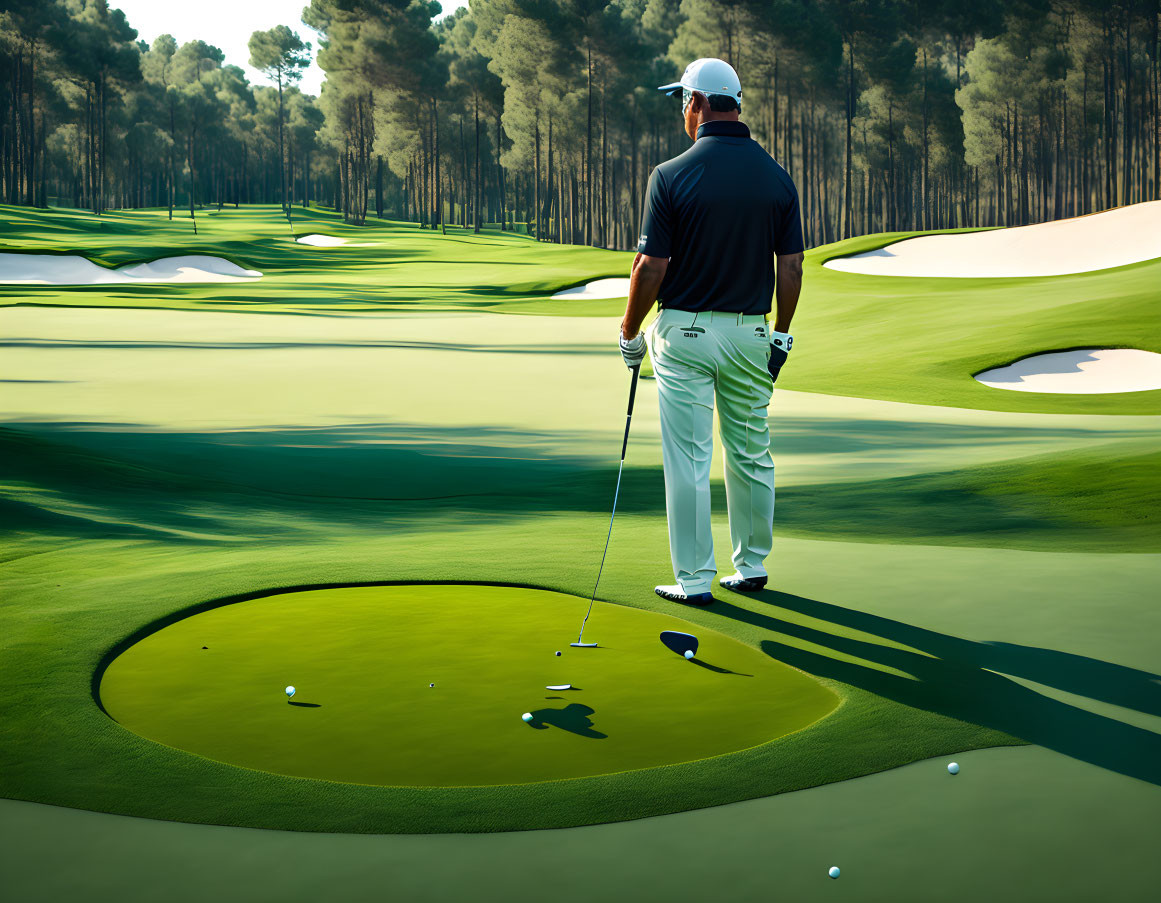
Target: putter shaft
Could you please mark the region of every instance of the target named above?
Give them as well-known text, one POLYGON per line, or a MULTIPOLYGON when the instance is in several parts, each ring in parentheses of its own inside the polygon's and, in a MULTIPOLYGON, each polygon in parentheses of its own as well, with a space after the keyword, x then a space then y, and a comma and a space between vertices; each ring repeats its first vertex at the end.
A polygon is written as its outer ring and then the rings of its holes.
POLYGON ((601 562, 588 609, 582 623, 576 646, 582 643, 583 637, 583 632, 592 610, 607 555, 614 520, 626 453, 631 421, 640 369, 639 365, 632 369, 631 385, 626 420, 624 436, 610 522, 601 562))

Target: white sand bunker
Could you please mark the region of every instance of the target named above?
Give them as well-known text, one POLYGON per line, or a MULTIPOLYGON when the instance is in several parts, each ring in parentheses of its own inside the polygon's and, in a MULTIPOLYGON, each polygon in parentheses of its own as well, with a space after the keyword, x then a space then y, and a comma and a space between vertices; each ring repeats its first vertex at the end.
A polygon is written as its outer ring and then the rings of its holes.
POLYGON ((164 258, 147 263, 128 265, 113 269, 103 267, 82 256, 21 253, 0 253, 0 284, 74 285, 177 282, 198 283, 244 281, 261 277, 261 272, 242 268, 225 259, 203 255, 192 255, 164 258))
POLYGON ((630 278, 604 278, 579 286, 562 290, 552 295, 553 299, 599 299, 628 298, 630 278))
POLYGON ((336 247, 347 243, 347 239, 335 236, 320 234, 309 234, 295 239, 296 243, 308 245, 316 247, 336 247))
POLYGON ((1161 388, 1161 354, 1137 349, 1084 349, 1041 354, 1019 360, 1009 365, 984 371, 974 376, 978 381, 991 387, 1018 391, 1063 394, 1097 394, 1145 391, 1161 388))
POLYGON ((1086 216, 1034 225, 960 234, 923 236, 900 241, 877 250, 829 260, 822 265, 828 269, 870 275, 926 277, 1038 277, 1072 274, 1127 265, 1161 257, 1161 201, 1150 201, 1086 216))

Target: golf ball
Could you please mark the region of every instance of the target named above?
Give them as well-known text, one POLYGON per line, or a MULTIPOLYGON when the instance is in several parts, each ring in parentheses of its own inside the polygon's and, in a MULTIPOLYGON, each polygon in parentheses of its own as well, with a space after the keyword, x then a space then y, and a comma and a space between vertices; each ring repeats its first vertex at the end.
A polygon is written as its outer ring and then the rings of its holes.
POLYGON ((840 875, 840 869, 837 867, 831 867, 828 872, 829 877, 833 879, 837 879, 840 875))
POLYGON ((684 657, 688 660, 692 660, 694 657, 694 652, 691 650, 685 650, 684 657))
POLYGON ((434 683, 429 683, 429 688, 434 688, 434 683))
POLYGON ((555 654, 557 657, 561 656, 562 653, 560 651, 556 651, 555 654))
POLYGON ((952 761, 947 767, 949 774, 954 775, 959 774, 960 767, 958 763, 952 761))
POLYGON ((296 689, 294 686, 287 686, 285 690, 286 695, 289 699, 295 695, 296 689))
POLYGON ((524 713, 521 717, 524 722, 529 723, 534 720, 534 716, 530 713, 524 713))

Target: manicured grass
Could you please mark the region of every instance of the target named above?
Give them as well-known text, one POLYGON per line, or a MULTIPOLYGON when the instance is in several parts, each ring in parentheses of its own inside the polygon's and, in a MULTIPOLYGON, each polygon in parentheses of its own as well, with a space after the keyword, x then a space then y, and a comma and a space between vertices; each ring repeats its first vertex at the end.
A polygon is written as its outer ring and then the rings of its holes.
MULTIPOLYGON (((1157 572, 1149 556, 1094 556, 780 540, 775 562, 780 590, 754 599, 729 596, 705 611, 681 612, 700 629, 716 629, 813 675, 844 697, 842 706, 815 726, 752 749, 700 762, 568 781, 467 790, 378 788, 292 778, 232 767, 149 742, 102 715, 89 692, 102 657, 146 624, 232 593, 268 592, 271 587, 376 580, 465 579, 523 582, 578 595, 591 586, 597 518, 555 515, 433 533, 415 529, 363 535, 339 528, 319 533, 313 543, 246 541, 207 545, 105 539, 60 546, 22 543, 6 566, 3 648, 6 678, 0 690, 7 717, 2 778, 4 796, 171 819, 316 830, 387 831, 496 830, 592 823, 703 806, 822 783, 973 746, 1013 742, 1003 730, 1147 780, 1156 741, 1111 713, 1099 717, 1077 703, 1090 697, 1150 711, 1149 675, 1114 663, 1155 661, 1156 616, 1138 611, 1133 602, 1157 572), (1104 629, 1110 616, 1132 629, 1131 635, 1104 629), (1048 693, 1029 690, 1006 674, 1048 687, 1048 693), (1074 696, 1052 699, 1058 689, 1074 696)), ((621 517, 601 595, 636 609, 673 613, 649 588, 664 576, 665 532, 657 517, 621 517)), ((718 549, 729 548, 719 519, 718 549)))
MULTIPOLYGON (((103 656, 146 623, 234 593, 267 592, 270 587, 372 579, 377 575, 411 581, 434 573, 443 579, 510 580, 580 595, 592 577, 592 519, 556 516, 549 530, 538 520, 460 530, 440 543, 430 533, 397 531, 373 538, 335 532, 322 543, 234 544, 227 548, 103 540, 14 559, 7 564, 6 597, 20 601, 3 615, 6 680, 0 690, 9 732, 3 745, 3 792, 6 796, 162 818, 309 830, 375 832, 486 831, 587 824, 682 810, 816 784, 962 748, 1015 742, 1000 731, 911 707, 826 680, 844 701, 838 710, 812 727, 746 750, 699 761, 571 780, 466 788, 376 787, 290 777, 224 764, 147 740, 115 723, 98 709, 89 689, 103 656), (552 562, 553 577, 546 579, 545 562, 552 562)), ((633 563, 620 554, 607 570, 607 597, 642 610, 672 613, 639 579, 633 563)), ((754 648, 774 625, 745 624, 741 600, 689 615, 697 630, 717 629, 754 648)), ((664 535, 655 530, 656 520, 626 517, 620 539, 654 562, 664 553, 664 535)), ((570 734, 576 744, 602 743, 570 734)), ((757 614, 767 603, 749 602, 757 614)), ((529 704, 514 704, 516 716, 529 704)))
MULTIPOLYGON (((622 252, 538 242, 525 236, 491 230, 475 235, 472 231, 450 226, 445 234, 411 224, 371 219, 362 227, 344 224, 340 215, 320 208, 294 209, 295 234, 324 233, 349 239, 342 247, 318 248, 296 243, 279 206, 271 205, 208 211, 198 217, 198 233, 194 235, 187 213, 169 221, 165 209, 114 211, 98 216, 83 211, 54 209, 43 211, 0 205, 0 252, 80 253, 106 267, 189 253, 216 255, 265 274, 261 279, 243 284, 76 286, 0 286, 0 304, 85 305, 181 309, 214 309, 309 313, 462 312, 565 313, 565 303, 547 300, 553 292, 600 276, 626 276, 633 256, 622 252)), ((594 302, 584 302, 576 309, 582 316, 595 311, 594 302)))
POLYGON ((337 886, 349 900, 378 899, 387 887, 396 898, 411 901, 473 900, 482 903, 543 903, 547 887, 554 903, 634 899, 687 903, 728 897, 734 901, 813 900, 836 894, 859 901, 906 901, 938 895, 940 901, 1152 901, 1161 875, 1152 847, 1161 790, 1040 747, 1016 747, 955 754, 964 771, 952 779, 939 758, 851 781, 693 812, 572 831, 527 831, 498 834, 393 835, 313 834, 162 822, 0 800, 0 862, 11 897, 24 901, 84 899, 93 903, 154 903, 161 892, 170 903, 249 903, 256 900, 309 903, 334 896, 337 886), (825 873, 835 863, 843 868, 839 883, 825 873))
MULTIPOLYGON (((408 472, 416 498, 360 499, 342 495, 343 486, 359 483, 359 472, 333 475, 328 481, 338 494, 316 481, 308 494, 284 491, 299 483, 305 464, 258 450, 229 457, 228 479, 189 474, 138 464, 20 431, 0 428, 0 459, 5 467, 0 503, 8 533, 68 537, 96 536, 165 537, 177 542, 221 542, 242 534, 285 537, 338 522, 363 531, 379 524, 403 525, 422 515, 450 530, 459 520, 572 512, 597 516, 608 505, 607 492, 616 471, 597 461, 574 463, 567 477, 558 462, 433 457, 406 447, 380 451, 365 465, 408 472), (257 455, 268 464, 261 480, 275 491, 257 491, 238 479, 257 455), (467 495, 423 497, 440 484, 469 491, 467 495)), ((1012 460, 1005 463, 873 480, 794 484, 779 489, 776 535, 863 542, 913 542, 1054 551, 1158 551, 1159 466, 1153 439, 1127 439, 1121 442, 1012 460)), ((663 476, 658 464, 628 466, 618 510, 664 518, 663 476)), ((724 500, 723 485, 715 479, 714 492, 719 508, 724 500)))
POLYGON ((100 680, 100 702, 117 723, 150 739, 220 761, 279 774, 365 784, 436 786, 529 783, 680 763, 756 746, 809 725, 829 713, 839 699, 807 676, 715 631, 702 631, 697 659, 689 663, 658 642, 660 631, 698 629, 680 619, 598 602, 589 621, 587 642, 600 642, 596 649, 571 647, 587 603, 578 597, 517 587, 423 584, 336 589, 280 594, 199 613, 143 638, 112 661, 100 680), (281 693, 288 681, 298 690, 288 702, 281 693), (563 693, 546 688, 571 684, 563 693))
POLYGON ((1051 550, 1160 552, 1161 548, 1161 457, 1153 438, 1013 460, 986 466, 858 483, 795 486, 781 492, 780 530, 790 533, 866 539, 873 536, 884 542, 914 541, 1051 550))
MULTIPOLYGON (((199 235, 193 236, 188 217, 168 221, 165 210, 119 211, 97 217, 84 212, 0 207, 0 250, 78 252, 110 266, 184 253, 214 253, 267 274, 253 284, 90 287, 0 287, 0 304, 84 305, 311 313, 467 312, 614 317, 624 309, 624 301, 552 301, 548 296, 558 289, 602 277, 627 274, 632 253, 543 243, 509 233, 449 229, 447 236, 409 224, 373 220, 363 227, 346 226, 335 213, 315 208, 294 211, 297 234, 320 232, 349 238, 346 246, 324 249, 295 244, 278 206, 257 206, 199 216, 199 235)), ((1055 395, 1004 391, 977 383, 971 375, 1034 353, 1080 347, 1130 347, 1161 352, 1156 323, 1161 260, 1079 275, 1022 279, 938 279, 865 276, 828 270, 821 264, 832 257, 871 250, 918 233, 886 233, 854 238, 808 252, 803 297, 794 324, 797 351, 778 382, 785 389, 991 410, 1129 414, 1161 413, 1161 390, 1107 395, 1055 395)))
MULTIPOLYGON (((628 255, 544 246, 516 236, 435 235, 395 223, 351 228, 316 210, 306 230, 341 233, 353 242, 331 250, 303 248, 276 236, 277 209, 224 211, 194 246, 156 210, 94 218, 23 211, 3 238, 22 247, 87 252, 109 264, 179 252, 223 253, 269 273, 255 285, 6 290, 4 380, 11 413, 0 437, 6 537, 0 620, 0 794, 14 798, 175 820, 321 831, 382 832, 491 831, 590 824, 670 813, 824 784, 963 749, 1030 741, 1119 774, 1156 783, 1157 735, 1136 722, 1155 714, 1157 607, 1143 604, 1156 582, 1156 557, 1110 551, 1156 549, 1149 520, 1156 489, 1148 417, 1093 417, 1091 413, 1143 413, 1150 397, 1052 398, 988 390, 969 379, 977 351, 1053 340, 1089 316, 1048 285, 981 285, 976 307, 951 305, 944 284, 899 286, 899 299, 849 274, 814 273, 785 386, 816 391, 777 395, 772 415, 780 482, 772 590, 751 598, 724 594, 709 610, 676 609, 651 592, 669 573, 654 383, 643 380, 602 596, 627 618, 680 617, 777 666, 795 668, 842 699, 835 711, 801 730, 708 758, 560 780, 472 787, 369 786, 239 767, 149 740, 116 723, 98 708, 94 676, 145 629, 212 606, 269 596, 272 591, 407 582, 512 583, 586 599, 600 561, 620 444, 627 376, 608 337, 617 321, 595 317, 488 317, 479 312, 613 313, 618 302, 583 310, 543 299, 548 289, 615 272, 628 255), (1015 417, 987 410, 999 397, 1019 410, 1059 412, 1015 417), (963 405, 962 409, 889 404, 880 398, 963 405), (970 355, 954 329, 977 329, 970 355), (984 328, 1002 308, 1005 331, 984 328)), ((1137 279, 1152 263, 1090 277, 1104 287, 1107 326, 1143 337, 1151 314, 1137 279)), ((714 525, 719 571, 729 573, 729 543, 720 493, 714 525)), ((610 744, 564 731, 535 731, 514 720, 515 737, 610 744)), ((788 702, 775 690, 749 700, 767 716, 788 702)), ((292 709, 275 695, 284 684, 311 682, 270 675, 280 717, 292 709)))

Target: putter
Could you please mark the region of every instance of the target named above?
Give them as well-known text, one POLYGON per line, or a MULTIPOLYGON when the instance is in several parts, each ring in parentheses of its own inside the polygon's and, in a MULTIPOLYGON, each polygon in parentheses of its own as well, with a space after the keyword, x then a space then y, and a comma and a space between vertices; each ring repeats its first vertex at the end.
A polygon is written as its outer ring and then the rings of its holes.
POLYGON ((632 368, 632 374, 624 437, 608 534, 600 566, 589 606, 581 626, 577 641, 569 644, 574 647, 589 648, 596 647, 598 643, 587 643, 583 641, 583 633, 592 610, 608 550, 616 507, 627 448, 627 444, 640 369, 640 365, 632 368))

